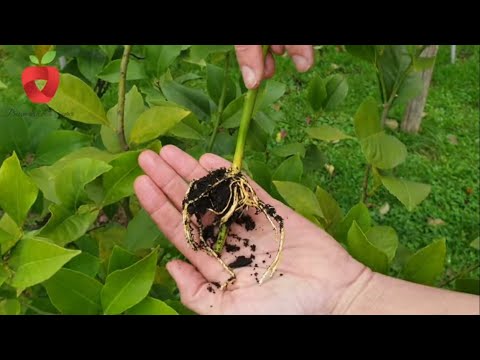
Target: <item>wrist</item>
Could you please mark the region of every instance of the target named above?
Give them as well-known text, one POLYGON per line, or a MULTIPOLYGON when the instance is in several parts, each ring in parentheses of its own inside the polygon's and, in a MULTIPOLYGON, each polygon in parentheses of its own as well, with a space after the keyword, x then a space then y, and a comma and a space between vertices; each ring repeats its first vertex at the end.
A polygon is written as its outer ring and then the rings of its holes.
POLYGON ((375 288, 374 284, 377 280, 377 274, 367 267, 363 265, 363 269, 359 273, 345 288, 341 294, 340 294, 336 303, 332 310, 331 314, 334 315, 359 314, 359 310, 363 309, 371 303, 370 300, 371 296, 370 292, 371 288, 375 288))

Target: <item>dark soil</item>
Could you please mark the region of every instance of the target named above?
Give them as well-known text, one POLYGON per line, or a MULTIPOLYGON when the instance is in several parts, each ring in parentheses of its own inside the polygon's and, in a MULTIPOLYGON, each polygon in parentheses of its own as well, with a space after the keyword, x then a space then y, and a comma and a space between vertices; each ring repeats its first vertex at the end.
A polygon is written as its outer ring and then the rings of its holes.
POLYGON ((235 261, 231 262, 229 265, 230 268, 237 268, 249 266, 252 263, 253 259, 252 257, 248 258, 244 256, 238 256, 235 261))
POLYGON ((244 215, 239 217, 236 221, 236 223, 240 225, 244 225, 245 229, 248 231, 250 231, 254 229, 256 225, 252 218, 248 215, 246 214, 244 215))
POLYGON ((228 244, 227 242, 226 247, 226 251, 230 253, 232 253, 236 252, 240 250, 240 247, 236 245, 232 244, 228 244))

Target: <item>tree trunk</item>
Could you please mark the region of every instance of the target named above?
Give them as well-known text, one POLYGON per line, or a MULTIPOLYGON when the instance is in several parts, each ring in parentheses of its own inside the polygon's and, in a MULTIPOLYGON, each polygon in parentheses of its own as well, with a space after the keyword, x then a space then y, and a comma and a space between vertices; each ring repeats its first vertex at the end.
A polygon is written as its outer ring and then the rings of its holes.
MULTIPOLYGON (((402 122, 401 127, 404 132, 417 133, 419 130, 428 94, 434 66, 423 71, 421 75, 423 82, 423 89, 420 95, 410 101, 407 106, 404 115, 402 122)), ((439 45, 431 45, 424 50, 422 54, 423 57, 435 57, 437 53, 439 45)))

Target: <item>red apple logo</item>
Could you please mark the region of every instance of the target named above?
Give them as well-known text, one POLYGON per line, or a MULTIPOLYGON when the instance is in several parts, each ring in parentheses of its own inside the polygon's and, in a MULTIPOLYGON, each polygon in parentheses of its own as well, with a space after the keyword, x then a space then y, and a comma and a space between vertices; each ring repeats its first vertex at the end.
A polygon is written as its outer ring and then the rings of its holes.
POLYGON ((36 56, 32 55, 30 57, 31 62, 36 65, 25 68, 22 74, 22 84, 25 92, 30 101, 34 103, 48 103, 54 96, 59 86, 60 74, 56 67, 50 66, 43 66, 53 61, 56 55, 56 51, 47 51, 40 60, 36 56), (35 82, 37 80, 46 80, 45 86, 40 90, 35 82))

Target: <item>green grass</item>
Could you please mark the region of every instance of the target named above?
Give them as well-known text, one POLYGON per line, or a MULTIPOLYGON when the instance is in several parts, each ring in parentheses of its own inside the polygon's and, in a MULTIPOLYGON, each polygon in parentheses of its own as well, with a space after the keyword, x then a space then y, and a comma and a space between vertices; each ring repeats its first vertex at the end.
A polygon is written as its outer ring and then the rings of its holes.
MULTIPOLYGON (((405 163, 396 169, 396 176, 431 184, 432 190, 428 198, 412 212, 408 212, 404 206, 383 188, 369 200, 371 213, 376 223, 395 227, 402 244, 414 251, 440 237, 446 237, 448 249, 446 277, 479 259, 479 254, 468 244, 477 237, 479 230, 479 46, 460 46, 456 64, 450 64, 448 46, 442 46, 439 52, 421 130, 417 136, 394 131, 395 135, 406 144, 409 154, 405 163), (388 201, 391 210, 384 216, 379 214, 378 209, 388 201), (436 226, 428 225, 428 218, 444 220, 445 225, 436 226), (452 145, 448 140, 448 135, 456 135, 459 145, 452 145)), ((288 93, 281 102, 285 118, 278 129, 285 128, 288 134, 283 143, 305 141, 306 117, 312 117, 312 126, 323 124, 333 125, 353 135, 353 116, 361 102, 368 96, 379 98, 374 70, 369 64, 355 60, 347 53, 336 51, 334 47, 326 47, 317 57, 315 69, 303 75, 296 73, 290 61, 282 58, 277 62, 277 74, 274 79, 288 84, 288 93), (332 73, 342 73, 348 78, 349 94, 339 110, 314 119, 306 101, 306 89, 309 79, 316 75, 324 77, 332 73)), ((360 200, 365 164, 358 144, 353 141, 345 141, 334 145, 318 142, 327 156, 328 162, 335 167, 335 175, 331 176, 322 168, 314 173, 314 181, 332 193, 345 211, 360 200)), ((401 115, 397 109, 391 113, 401 115)))

